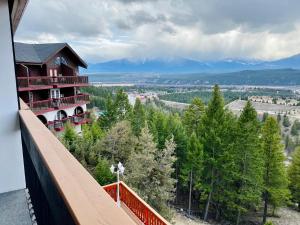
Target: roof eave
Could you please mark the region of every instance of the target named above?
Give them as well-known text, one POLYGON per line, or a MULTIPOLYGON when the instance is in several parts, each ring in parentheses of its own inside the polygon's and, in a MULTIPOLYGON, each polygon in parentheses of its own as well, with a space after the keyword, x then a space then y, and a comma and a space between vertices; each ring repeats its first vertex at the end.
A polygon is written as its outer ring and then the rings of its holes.
POLYGON ((41 65, 41 67, 44 63, 30 62, 25 61, 27 62, 24 61, 16 61, 16 64, 20 64, 31 65, 41 65))
POLYGON ((28 2, 28 0, 9 0, 9 5, 11 17, 12 25, 12 30, 14 34, 16 30, 22 17, 28 2))
POLYGON ((69 44, 65 43, 65 45, 61 48, 57 50, 57 51, 50 55, 49 56, 44 62, 45 63, 46 63, 55 55, 59 52, 66 47, 76 56, 79 61, 79 66, 83 67, 83 68, 87 69, 88 66, 86 62, 75 52, 69 44))

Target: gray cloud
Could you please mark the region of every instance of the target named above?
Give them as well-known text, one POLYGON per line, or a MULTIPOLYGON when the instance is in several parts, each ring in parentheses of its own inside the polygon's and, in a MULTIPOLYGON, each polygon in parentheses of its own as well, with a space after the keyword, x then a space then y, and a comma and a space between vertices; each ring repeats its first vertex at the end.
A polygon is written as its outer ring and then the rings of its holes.
POLYGON ((30 0, 16 36, 16 40, 31 42, 55 42, 62 41, 71 43, 73 47, 89 61, 107 60, 126 57, 134 58, 157 57, 187 57, 199 59, 224 58, 230 57, 272 59, 287 56, 300 52, 300 42, 298 38, 300 34, 300 15, 298 11, 300 4, 300 0, 244 0, 228 0, 224 1, 216 0, 105 0, 98 1, 90 0, 83 1, 78 0, 30 0))

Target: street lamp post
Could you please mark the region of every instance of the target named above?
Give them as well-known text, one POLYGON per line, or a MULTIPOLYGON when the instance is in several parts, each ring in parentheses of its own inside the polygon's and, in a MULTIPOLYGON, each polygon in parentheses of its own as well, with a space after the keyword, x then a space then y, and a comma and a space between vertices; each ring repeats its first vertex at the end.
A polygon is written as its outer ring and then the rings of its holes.
POLYGON ((122 176, 123 172, 124 174, 125 168, 121 162, 119 162, 117 166, 111 165, 110 169, 112 173, 116 173, 117 175, 117 206, 120 207, 121 207, 120 198, 120 180, 119 178, 121 173, 122 176))

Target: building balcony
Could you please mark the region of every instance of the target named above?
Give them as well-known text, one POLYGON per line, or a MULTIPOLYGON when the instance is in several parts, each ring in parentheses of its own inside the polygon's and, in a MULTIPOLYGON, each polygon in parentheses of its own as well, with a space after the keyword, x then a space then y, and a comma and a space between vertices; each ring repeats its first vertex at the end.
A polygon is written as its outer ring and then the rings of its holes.
POLYGON ((91 113, 87 112, 86 112, 79 114, 63 118, 60 120, 49 121, 47 124, 44 124, 51 130, 60 131, 64 130, 64 125, 68 122, 69 122, 74 125, 79 125, 83 124, 90 123, 89 114, 91 113))
POLYGON ((87 94, 78 94, 78 95, 66 97, 49 99, 37 101, 35 101, 27 103, 27 104, 32 110, 35 114, 40 114, 51 111, 60 109, 64 109, 69 107, 78 106, 80 105, 89 103, 89 95, 87 94))
POLYGON ((43 76, 39 76, 37 77, 17 77, 18 90, 21 91, 28 91, 45 89, 56 88, 83 86, 88 86, 88 76, 63 76, 53 77, 43 76))
MULTIPOLYGON (((126 211, 137 224, 154 225, 169 225, 169 222, 167 221, 161 216, 150 206, 142 199, 130 188, 123 182, 121 181, 119 184, 119 191, 120 195, 121 207, 122 208, 126 211)), ((104 190, 111 196, 114 201, 117 201, 117 183, 113 183, 105 186, 103 186, 104 190)))

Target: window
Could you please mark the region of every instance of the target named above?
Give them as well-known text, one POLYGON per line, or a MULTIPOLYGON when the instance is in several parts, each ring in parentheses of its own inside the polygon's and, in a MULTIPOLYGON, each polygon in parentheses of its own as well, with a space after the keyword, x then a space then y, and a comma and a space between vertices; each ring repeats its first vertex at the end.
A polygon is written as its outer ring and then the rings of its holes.
POLYGON ((60 89, 51 89, 50 92, 50 97, 53 98, 60 98, 60 89))

